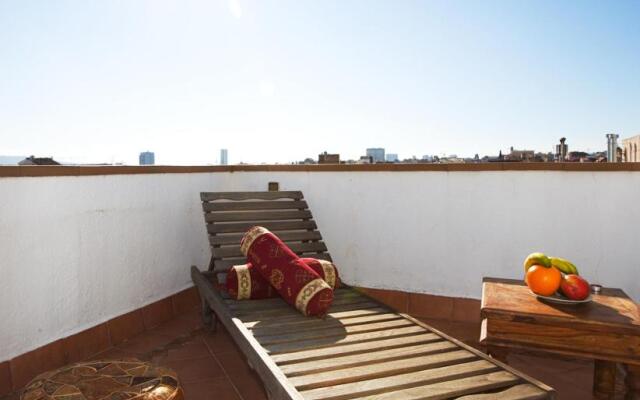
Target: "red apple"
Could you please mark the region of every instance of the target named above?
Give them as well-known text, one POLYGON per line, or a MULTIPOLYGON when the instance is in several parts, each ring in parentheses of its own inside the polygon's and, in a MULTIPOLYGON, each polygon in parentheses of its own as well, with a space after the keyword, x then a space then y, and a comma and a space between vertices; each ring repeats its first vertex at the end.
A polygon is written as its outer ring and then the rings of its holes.
POLYGON ((590 290, 590 286, 588 282, 580 276, 573 274, 568 274, 570 275, 565 275, 561 282, 560 289, 563 295, 572 300, 581 300, 586 299, 589 295, 590 290))

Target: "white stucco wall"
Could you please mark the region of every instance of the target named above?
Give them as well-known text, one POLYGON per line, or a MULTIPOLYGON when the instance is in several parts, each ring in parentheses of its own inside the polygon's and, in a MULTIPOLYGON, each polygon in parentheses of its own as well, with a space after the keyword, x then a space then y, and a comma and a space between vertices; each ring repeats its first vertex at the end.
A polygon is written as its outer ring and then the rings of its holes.
POLYGON ((465 297, 480 298, 482 276, 522 277, 522 259, 530 252, 538 250, 573 260, 589 281, 622 288, 636 300, 640 300, 640 268, 638 228, 640 224, 640 172, 509 171, 505 172, 251 172, 93 176, 83 177, 0 178, 0 361, 95 325, 191 286, 188 266, 195 264, 205 268, 210 254, 199 201, 199 191, 264 190, 268 181, 279 181, 282 190, 302 190, 345 281, 357 285, 465 297))

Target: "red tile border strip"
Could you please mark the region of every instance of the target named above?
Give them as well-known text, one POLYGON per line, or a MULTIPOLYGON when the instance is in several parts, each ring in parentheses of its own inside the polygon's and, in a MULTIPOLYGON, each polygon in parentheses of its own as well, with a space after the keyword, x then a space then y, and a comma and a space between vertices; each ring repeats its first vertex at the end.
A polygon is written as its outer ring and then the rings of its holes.
POLYGON ((0 166, 0 177, 84 176, 99 175, 110 175, 188 173, 259 172, 372 172, 376 171, 413 172, 417 171, 454 172, 518 171, 563 171, 586 172, 601 172, 640 171, 640 162, 632 163, 561 163, 511 162, 506 163, 489 163, 467 164, 462 163, 442 164, 325 164, 303 165, 244 165, 222 166, 74 166, 0 166))
POLYGON ((0 362, 0 397, 10 393, 13 389, 10 363, 9 361, 0 362))
POLYGON ((421 293, 410 293, 394 290, 363 288, 357 288, 361 291, 373 298, 387 305, 396 311, 406 313, 419 318, 423 318, 461 322, 480 322, 480 300, 475 299, 433 295, 421 293))

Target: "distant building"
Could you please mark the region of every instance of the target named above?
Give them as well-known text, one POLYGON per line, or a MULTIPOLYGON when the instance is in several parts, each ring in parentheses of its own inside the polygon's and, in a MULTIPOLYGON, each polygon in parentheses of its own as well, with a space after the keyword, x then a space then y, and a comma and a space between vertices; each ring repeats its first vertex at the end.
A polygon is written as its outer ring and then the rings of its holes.
POLYGON ((328 154, 326 151, 318 155, 318 164, 339 164, 340 162, 340 155, 338 154, 328 154))
POLYGON ((228 150, 226 149, 221 149, 220 152, 220 165, 228 165, 228 150))
POLYGON ((370 156, 361 156, 359 160, 356 161, 357 164, 369 164, 373 163, 373 158, 370 156))
POLYGON ((422 161, 433 162, 434 160, 434 156, 430 155, 423 155, 422 157, 422 161))
POLYGON ((622 140, 623 158, 625 162, 640 162, 640 134, 622 140))
POLYGON ((147 151, 145 152, 141 152, 139 156, 139 165, 154 165, 155 163, 155 156, 154 152, 147 151))
POLYGON ((554 157, 556 161, 565 161, 568 153, 568 146, 569 145, 565 144, 566 138, 562 137, 561 139, 560 137, 560 144, 559 144, 555 146, 555 150, 554 157))
POLYGON ((52 165, 61 165, 50 157, 34 157, 32 154, 31 156, 26 158, 18 163, 18 165, 24 166, 35 165, 42 166, 47 165, 51 166, 52 165))
POLYGON ((535 150, 517 150, 512 147, 510 149, 510 153, 503 158, 508 161, 530 161, 534 160, 535 154, 535 150))
POLYGON ((387 153, 385 157, 386 162, 397 162, 399 161, 398 154, 392 153, 387 153))
POLYGON ((367 157, 371 157, 373 163, 382 162, 386 161, 385 160, 385 149, 383 148, 367 148, 366 151, 366 155, 367 157))

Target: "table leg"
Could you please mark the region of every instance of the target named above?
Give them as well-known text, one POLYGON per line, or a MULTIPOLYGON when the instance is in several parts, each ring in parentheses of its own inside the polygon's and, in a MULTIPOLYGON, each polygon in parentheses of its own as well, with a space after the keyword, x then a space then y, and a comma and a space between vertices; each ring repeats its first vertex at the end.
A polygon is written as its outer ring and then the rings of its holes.
POLYGON ((640 400, 640 365, 630 365, 625 365, 626 373, 626 377, 625 382, 627 390, 625 400, 640 400))
POLYGON ((597 398, 602 399, 608 399, 613 398, 615 390, 616 362, 596 360, 594 362, 594 370, 593 391, 597 398))
POLYGON ((506 364, 507 362, 507 358, 509 353, 509 349, 506 347, 499 346, 495 346, 489 345, 491 346, 487 346, 487 351, 490 356, 506 364))

